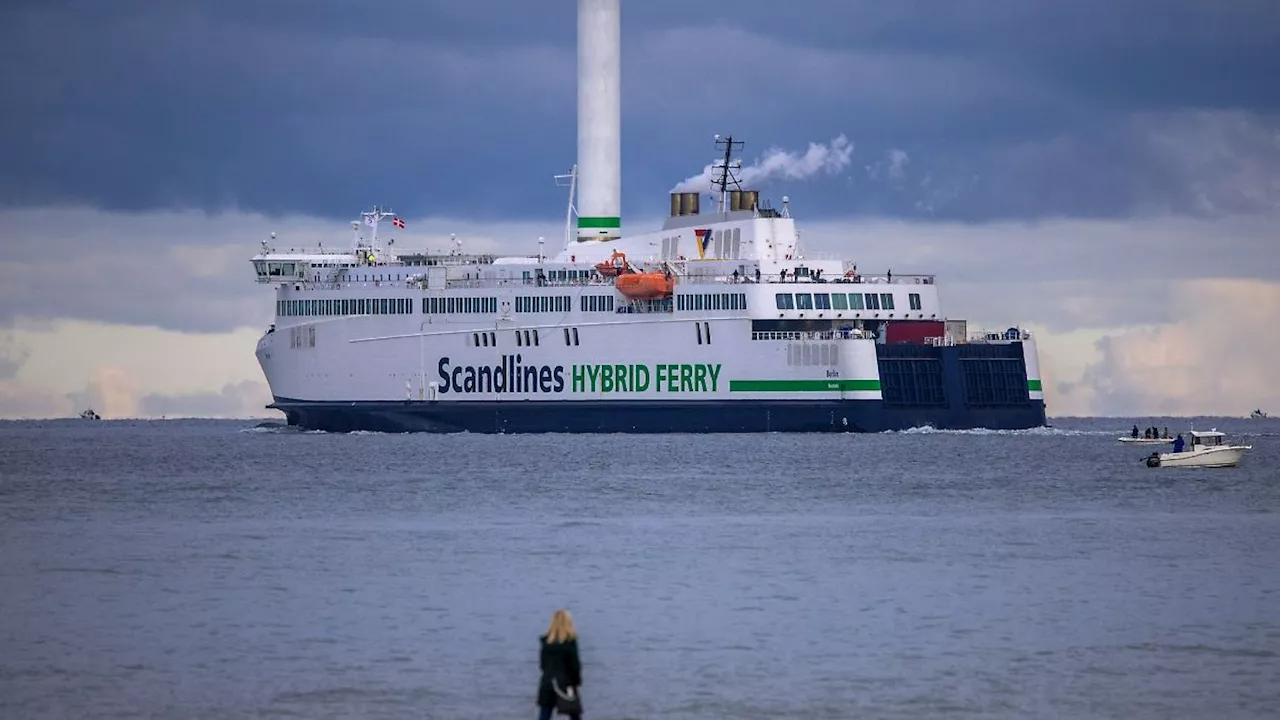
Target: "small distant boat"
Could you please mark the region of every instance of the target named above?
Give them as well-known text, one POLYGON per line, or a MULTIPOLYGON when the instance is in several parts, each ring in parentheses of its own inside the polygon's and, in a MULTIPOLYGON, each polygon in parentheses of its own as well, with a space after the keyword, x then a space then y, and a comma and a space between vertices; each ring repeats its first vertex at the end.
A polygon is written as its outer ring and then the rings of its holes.
POLYGON ((1250 419, 1269 419, 1270 416, 1265 412, 1260 409, 1256 409, 1250 413, 1250 419))
POLYGON ((91 408, 89 408, 82 411, 79 415, 80 419, 95 420, 99 420, 101 419, 100 415, 96 413, 96 411, 91 408))
POLYGON ((1245 451, 1253 448, 1248 445, 1236 445, 1225 442, 1225 434, 1214 429, 1209 431, 1189 431, 1190 445, 1181 452, 1173 452, 1153 453, 1144 460, 1148 467, 1193 467, 1212 468, 1235 467, 1243 456, 1245 451))
POLYGON ((1119 442, 1134 444, 1172 444, 1175 438, 1167 437, 1157 438, 1124 436, 1119 438, 1119 442))

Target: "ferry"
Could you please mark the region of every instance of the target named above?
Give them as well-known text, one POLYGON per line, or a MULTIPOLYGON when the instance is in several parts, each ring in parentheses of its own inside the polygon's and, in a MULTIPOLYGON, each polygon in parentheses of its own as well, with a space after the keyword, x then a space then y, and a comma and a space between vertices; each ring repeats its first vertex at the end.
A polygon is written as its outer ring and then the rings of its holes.
POLYGON ((374 207, 352 223, 349 249, 283 249, 274 232, 252 259, 257 281, 275 290, 275 321, 257 342, 256 355, 278 410, 290 425, 325 431, 533 433, 877 432, 929 426, 938 429, 1024 429, 1047 425, 1035 338, 1020 326, 976 332, 943 311, 936 275, 859 270, 855 258, 822 257, 803 251, 789 196, 777 208, 735 178, 741 139, 715 137, 718 153, 705 212, 701 192, 672 191, 669 215, 658 229, 623 233, 620 208, 619 0, 579 0, 578 161, 562 179, 568 188, 564 243, 557 251, 505 256, 467 252, 461 237, 443 252, 402 252, 379 232, 386 223, 403 230, 405 221, 389 209, 374 207))

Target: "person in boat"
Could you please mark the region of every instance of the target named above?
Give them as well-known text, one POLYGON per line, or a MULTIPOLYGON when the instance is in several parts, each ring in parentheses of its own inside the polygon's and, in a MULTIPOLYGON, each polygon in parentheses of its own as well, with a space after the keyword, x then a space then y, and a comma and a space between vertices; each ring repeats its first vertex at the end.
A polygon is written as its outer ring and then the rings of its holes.
POLYGON ((1172 449, 1174 453, 1178 453, 1182 452, 1185 446, 1185 442, 1180 432, 1174 440, 1172 449))
POLYGON ((541 646, 539 662, 541 674, 537 698, 539 709, 539 720, 549 720, 567 695, 571 695, 577 701, 572 703, 577 712, 567 713, 574 720, 581 720, 581 699, 578 691, 581 684, 581 668, 577 642, 577 635, 570 613, 564 609, 557 609, 553 614, 547 633, 540 638, 541 646))
POLYGON ((1139 436, 1139 431, 1136 424, 1132 427, 1131 436, 1132 438, 1137 439, 1139 436))
POLYGON ((1149 426, 1148 428, 1144 429, 1144 436, 1143 434, 1144 439, 1151 439, 1151 430, 1149 426))
POLYGON ((1162 439, 1166 439, 1170 438, 1169 432, 1167 427, 1166 426, 1163 430, 1162 439))

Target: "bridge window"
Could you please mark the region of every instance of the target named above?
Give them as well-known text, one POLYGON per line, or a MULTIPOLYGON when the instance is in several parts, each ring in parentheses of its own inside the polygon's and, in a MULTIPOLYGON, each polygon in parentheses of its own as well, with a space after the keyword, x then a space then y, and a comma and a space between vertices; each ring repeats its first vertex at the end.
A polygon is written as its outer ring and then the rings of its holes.
POLYGON ((844 293, 833 293, 831 296, 831 303, 834 310, 848 310, 848 296, 844 293))
POLYGON ((909 293, 909 305, 911 310, 921 310, 922 308, 921 296, 917 293, 909 293))
POLYGON ((883 293, 880 295, 882 308, 886 310, 894 310, 894 299, 892 294, 888 293, 883 293))
POLYGON ((826 293, 814 293, 814 304, 816 309, 825 310, 831 309, 830 296, 826 293))
POLYGON ((849 308, 852 310, 860 310, 864 309, 863 297, 863 293, 849 293, 848 297, 849 303, 849 308))
POLYGON ((813 299, 811 293, 795 293, 796 299, 796 305, 797 309, 805 310, 809 310, 813 309, 813 299))
POLYGON ((866 309, 871 310, 879 310, 880 308, 878 295, 874 293, 865 293, 866 309))
POLYGON ((776 299, 777 309, 784 310, 794 309, 793 295, 790 293, 776 293, 776 299))

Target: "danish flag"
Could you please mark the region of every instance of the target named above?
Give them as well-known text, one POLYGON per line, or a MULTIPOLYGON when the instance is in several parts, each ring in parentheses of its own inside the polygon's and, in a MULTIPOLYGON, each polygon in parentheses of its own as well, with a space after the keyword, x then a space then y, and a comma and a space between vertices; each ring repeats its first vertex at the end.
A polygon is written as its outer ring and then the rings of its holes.
POLYGON ((404 229, 406 225, 404 221, 398 217, 394 217, 392 222, 397 228, 404 229))

